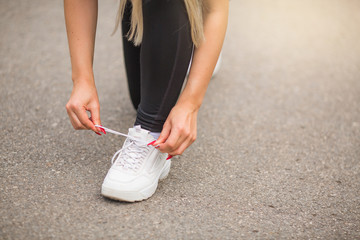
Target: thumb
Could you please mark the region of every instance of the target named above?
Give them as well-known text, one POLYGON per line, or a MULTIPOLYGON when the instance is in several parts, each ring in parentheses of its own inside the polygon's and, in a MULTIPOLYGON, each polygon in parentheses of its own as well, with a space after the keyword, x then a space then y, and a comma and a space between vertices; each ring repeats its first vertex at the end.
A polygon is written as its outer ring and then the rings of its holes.
MULTIPOLYGON (((89 109, 91 115, 91 119, 94 125, 101 125, 100 115, 100 111, 99 108, 95 108, 93 109, 89 109)), ((102 130, 100 129, 96 127, 96 128, 98 131, 99 132, 102 130)))
POLYGON ((164 143, 167 139, 170 133, 171 129, 171 128, 170 124, 167 124, 165 123, 159 137, 153 145, 155 146, 159 144, 164 143))

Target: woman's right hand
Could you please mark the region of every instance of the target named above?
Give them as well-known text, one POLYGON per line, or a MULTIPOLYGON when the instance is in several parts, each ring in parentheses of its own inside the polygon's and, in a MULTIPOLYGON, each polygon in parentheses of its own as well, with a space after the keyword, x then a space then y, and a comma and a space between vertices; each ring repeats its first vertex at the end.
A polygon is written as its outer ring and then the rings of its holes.
POLYGON ((95 85, 94 81, 74 81, 74 84, 70 99, 66 105, 67 112, 69 116, 72 126, 77 130, 90 129, 98 134, 100 134, 101 129, 95 127, 94 125, 101 125, 100 116, 100 108, 97 91, 95 85), (89 118, 86 111, 90 111, 91 117, 89 118))
POLYGON ((99 134, 100 130, 93 125, 100 124, 100 110, 98 97, 93 75, 93 62, 96 28, 97 22, 98 4, 98 0, 64 0, 64 6, 65 20, 69 46, 72 70, 73 88, 71 96, 66 106, 69 117, 72 124, 75 129, 90 129, 99 134), (87 112, 88 110, 91 114, 91 118, 88 117, 87 112))

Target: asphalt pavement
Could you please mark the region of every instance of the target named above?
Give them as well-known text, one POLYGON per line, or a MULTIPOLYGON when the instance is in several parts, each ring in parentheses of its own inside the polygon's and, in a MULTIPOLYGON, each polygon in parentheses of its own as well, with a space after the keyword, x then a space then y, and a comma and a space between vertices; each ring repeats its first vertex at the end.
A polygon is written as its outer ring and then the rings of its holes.
MULTIPOLYGON (((222 66, 218 74, 211 82, 198 117, 198 140, 180 157, 174 157, 169 177, 160 183, 157 191, 151 199, 136 203, 124 203, 105 199, 100 194, 101 183, 110 166, 110 158, 121 146, 124 139, 115 135, 98 136, 91 132, 73 130, 66 114, 65 105, 71 93, 71 71, 64 20, 62 1, 1 0, 0 5, 0 125, 0 239, 298 239, 360 239, 360 0, 324 0, 234 0, 230 1, 229 26, 223 50, 222 66)), ((99 1, 99 19, 96 43, 94 70, 101 106, 102 125, 124 132, 132 125, 136 114, 131 105, 127 88, 119 32, 111 37, 118 1, 99 1)))

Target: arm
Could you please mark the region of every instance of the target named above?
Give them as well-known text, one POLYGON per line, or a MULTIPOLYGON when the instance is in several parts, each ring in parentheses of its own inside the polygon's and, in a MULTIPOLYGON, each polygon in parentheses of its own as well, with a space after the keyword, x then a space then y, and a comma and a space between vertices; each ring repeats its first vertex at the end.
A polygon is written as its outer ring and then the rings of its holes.
POLYGON ((177 103, 171 111, 165 123, 159 139, 153 145, 159 145, 159 150, 163 152, 167 152, 171 155, 177 155, 182 154, 184 150, 194 142, 196 138, 196 124, 197 114, 203 100, 208 84, 210 80, 222 47, 225 36, 228 16, 229 0, 206 0, 209 10, 204 19, 204 31, 205 39, 198 48, 195 48, 193 59, 189 75, 188 81, 177 103))
POLYGON ((96 0, 64 0, 64 9, 69 48, 72 68, 72 72, 73 88, 70 99, 66 105, 68 115, 72 124, 75 129, 90 129, 96 132, 100 130, 93 125, 96 124, 100 124, 100 110, 98 97, 93 74, 93 59, 97 19, 98 1, 96 0), (88 118, 86 111, 91 112, 91 119, 88 118))

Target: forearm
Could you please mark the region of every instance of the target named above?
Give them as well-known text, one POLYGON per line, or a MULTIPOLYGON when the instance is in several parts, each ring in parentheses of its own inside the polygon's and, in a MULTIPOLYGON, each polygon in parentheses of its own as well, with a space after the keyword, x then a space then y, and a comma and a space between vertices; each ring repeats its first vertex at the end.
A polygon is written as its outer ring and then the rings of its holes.
POLYGON ((192 63, 187 83, 178 101, 179 104, 189 104, 197 110, 201 105, 209 82, 211 78, 214 69, 222 47, 225 36, 228 16, 228 0, 209 0, 210 11, 204 19, 204 29, 205 41, 202 42, 199 47, 195 48, 192 63))
POLYGON ((93 69, 92 71, 93 62, 95 39, 97 19, 98 1, 96 0, 64 0, 64 9, 66 26, 72 69, 72 78, 74 82, 83 80, 86 81, 93 81, 93 69))

